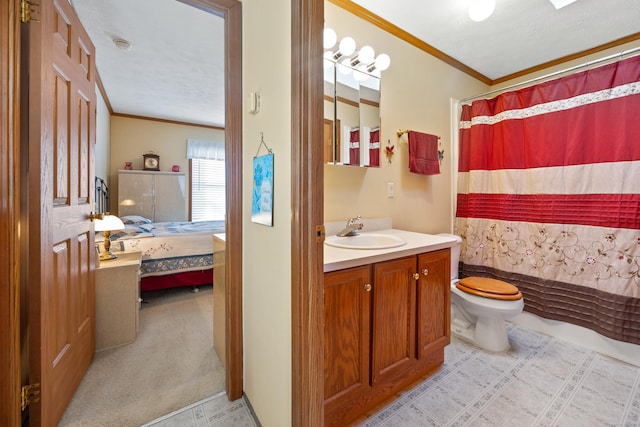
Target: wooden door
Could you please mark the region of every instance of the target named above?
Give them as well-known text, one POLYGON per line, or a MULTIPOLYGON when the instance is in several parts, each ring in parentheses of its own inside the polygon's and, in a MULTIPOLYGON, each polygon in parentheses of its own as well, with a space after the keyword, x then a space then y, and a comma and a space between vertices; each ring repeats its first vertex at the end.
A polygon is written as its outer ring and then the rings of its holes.
POLYGON ((370 339, 371 269, 368 265, 325 274, 324 289, 324 402, 327 413, 334 406, 361 394, 369 388, 369 345, 370 339))
POLYGON ((415 321, 416 281, 413 276, 416 271, 416 256, 412 256, 374 264, 372 346, 372 384, 388 381, 392 383, 415 364, 415 321))
POLYGON ((89 215, 93 205, 95 118, 96 105, 94 47, 67 0, 41 0, 40 5, 39 23, 29 24, 29 282, 28 290, 29 366, 29 381, 41 384, 41 400, 30 407, 30 425, 56 426, 93 358, 95 343, 94 237, 89 215))
POLYGON ((445 249, 437 251, 418 255, 418 271, 420 275, 417 292, 417 358, 420 359, 427 356, 436 350, 440 350, 450 342, 450 249, 445 249))

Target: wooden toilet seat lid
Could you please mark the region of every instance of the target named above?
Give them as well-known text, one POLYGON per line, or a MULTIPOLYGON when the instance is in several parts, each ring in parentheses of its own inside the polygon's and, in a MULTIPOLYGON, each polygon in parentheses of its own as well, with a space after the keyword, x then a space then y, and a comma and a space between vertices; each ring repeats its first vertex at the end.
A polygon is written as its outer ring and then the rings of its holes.
POLYGON ((468 277, 460 280, 456 285, 457 288, 464 292, 488 298, 500 300, 518 300, 522 298, 522 295, 516 286, 500 280, 481 277, 468 277))

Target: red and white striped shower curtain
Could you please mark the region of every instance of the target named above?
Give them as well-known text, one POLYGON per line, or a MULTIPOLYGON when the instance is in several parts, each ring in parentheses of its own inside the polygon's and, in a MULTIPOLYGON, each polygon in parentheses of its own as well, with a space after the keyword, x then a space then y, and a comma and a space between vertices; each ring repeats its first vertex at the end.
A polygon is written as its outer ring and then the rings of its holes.
POLYGON ((456 233, 463 237, 461 274, 499 278, 517 284, 525 297, 525 310, 546 318, 568 322, 589 328, 614 339, 640 344, 640 55, 604 66, 462 106, 460 133, 460 151, 456 222, 456 233))

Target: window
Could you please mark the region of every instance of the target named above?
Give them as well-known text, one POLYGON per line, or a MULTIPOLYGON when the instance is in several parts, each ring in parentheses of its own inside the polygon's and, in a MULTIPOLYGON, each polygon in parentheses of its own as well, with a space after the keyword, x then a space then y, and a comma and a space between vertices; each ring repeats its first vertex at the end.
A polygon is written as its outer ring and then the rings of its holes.
POLYGON ((191 221, 225 220, 225 164, 224 160, 215 160, 192 158, 190 162, 191 174, 191 221))

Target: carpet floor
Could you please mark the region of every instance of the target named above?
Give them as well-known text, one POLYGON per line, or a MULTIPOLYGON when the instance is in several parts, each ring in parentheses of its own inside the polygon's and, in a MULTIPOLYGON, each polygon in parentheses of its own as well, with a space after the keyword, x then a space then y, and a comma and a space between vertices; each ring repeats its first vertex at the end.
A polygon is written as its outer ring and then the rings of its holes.
POLYGON ((116 426, 120 427, 137 426, 221 392, 225 389, 225 372, 213 347, 213 297, 212 286, 202 286, 196 294, 189 288, 181 288, 145 293, 140 313, 139 333, 136 341, 130 344, 96 353, 95 357, 58 426, 116 426))

